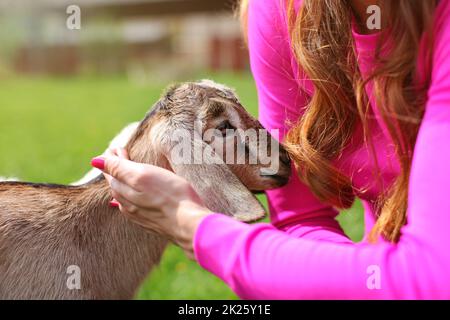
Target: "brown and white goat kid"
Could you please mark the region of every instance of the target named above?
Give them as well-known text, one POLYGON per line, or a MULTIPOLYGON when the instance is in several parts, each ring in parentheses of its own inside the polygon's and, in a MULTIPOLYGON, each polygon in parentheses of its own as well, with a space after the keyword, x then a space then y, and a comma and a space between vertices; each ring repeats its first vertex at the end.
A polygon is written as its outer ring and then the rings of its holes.
MULTIPOLYGON (((101 176, 81 186, 68 186, 15 182, 0 182, 0 299, 131 299, 144 278, 159 261, 168 241, 163 235, 150 232, 127 220, 117 209, 108 206, 112 196, 105 180, 101 176), (79 272, 79 283, 71 283, 71 273, 79 272)), ((173 171, 190 182, 208 208, 229 215, 246 222, 258 220, 266 214, 250 190, 259 191, 279 187, 286 183, 290 173, 289 159, 282 147, 275 161, 279 162, 277 170, 273 175, 261 174, 268 164, 225 164, 226 148, 219 152, 209 152, 212 144, 231 139, 228 128, 263 130, 260 124, 246 112, 232 90, 209 81, 182 84, 173 87, 158 101, 133 134, 126 147, 132 161, 156 165, 173 171), (205 140, 191 139, 203 147, 206 162, 197 164, 182 163, 173 160, 174 138, 178 129, 200 134, 209 129, 217 129, 213 139, 205 140), (200 122, 202 132, 195 132, 198 128, 194 124, 200 122)), ((245 145, 246 156, 260 152, 258 145, 240 141, 245 145)), ((267 148, 278 143, 264 130, 269 142, 267 148)))

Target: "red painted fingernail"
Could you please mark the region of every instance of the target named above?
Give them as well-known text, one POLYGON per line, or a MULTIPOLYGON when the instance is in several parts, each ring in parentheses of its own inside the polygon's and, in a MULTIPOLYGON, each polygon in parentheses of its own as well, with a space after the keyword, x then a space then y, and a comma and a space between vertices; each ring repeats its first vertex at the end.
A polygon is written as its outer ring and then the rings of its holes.
POLYGON ((96 157, 91 160, 91 164, 92 166, 101 170, 104 170, 105 166, 105 159, 102 157, 96 157))
POLYGON ((110 207, 116 208, 119 207, 119 203, 117 201, 113 200, 110 202, 110 207))

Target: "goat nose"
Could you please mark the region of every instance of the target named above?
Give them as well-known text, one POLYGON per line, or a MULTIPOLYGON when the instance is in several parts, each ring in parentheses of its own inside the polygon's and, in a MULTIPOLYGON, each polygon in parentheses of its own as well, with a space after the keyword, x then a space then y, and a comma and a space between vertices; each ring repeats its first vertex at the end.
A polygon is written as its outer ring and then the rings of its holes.
POLYGON ((286 150, 282 149, 281 151, 280 149, 280 161, 284 164, 288 166, 291 164, 291 160, 289 156, 289 155, 286 150))

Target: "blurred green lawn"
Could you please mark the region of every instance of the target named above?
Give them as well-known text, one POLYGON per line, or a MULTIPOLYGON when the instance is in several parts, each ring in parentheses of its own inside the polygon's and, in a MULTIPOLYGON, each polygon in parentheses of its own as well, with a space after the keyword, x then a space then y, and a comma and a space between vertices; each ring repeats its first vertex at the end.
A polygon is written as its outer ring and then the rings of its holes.
MULTIPOLYGON (((157 83, 141 85, 128 81, 125 77, 91 78, 80 77, 67 79, 61 78, 26 78, 15 77, 0 80, 0 176, 16 176, 25 181, 40 182, 69 183, 78 179, 90 169, 89 162, 92 157, 101 153, 113 137, 129 122, 139 120, 158 98, 168 83, 157 83)), ((172 246, 165 252, 162 262, 143 285, 137 294, 136 299, 237 299, 232 291, 217 278, 203 270, 195 263, 186 259, 180 249, 172 246)), ((207 77, 227 84, 237 89, 243 103, 256 116, 257 108, 256 92, 250 75, 208 74, 207 77)), ((339 220, 350 237, 355 240, 362 239, 362 207, 358 201, 350 211, 340 215, 339 220)), ((200 74, 196 79, 206 76, 200 74)))

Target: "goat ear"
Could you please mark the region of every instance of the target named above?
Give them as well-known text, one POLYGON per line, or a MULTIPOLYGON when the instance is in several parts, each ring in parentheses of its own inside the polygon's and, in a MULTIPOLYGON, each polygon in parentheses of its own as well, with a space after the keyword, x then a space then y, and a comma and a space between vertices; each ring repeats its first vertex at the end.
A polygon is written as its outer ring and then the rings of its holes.
POLYGON ((175 161, 173 156, 167 157, 172 168, 175 173, 189 181, 204 203, 209 209, 215 212, 226 214, 244 222, 251 222, 259 220, 266 216, 265 210, 253 194, 249 191, 216 153, 212 152, 212 148, 207 144, 202 141, 196 140, 198 144, 201 144, 200 148, 203 152, 202 161, 195 163, 184 163, 181 161, 175 161))

